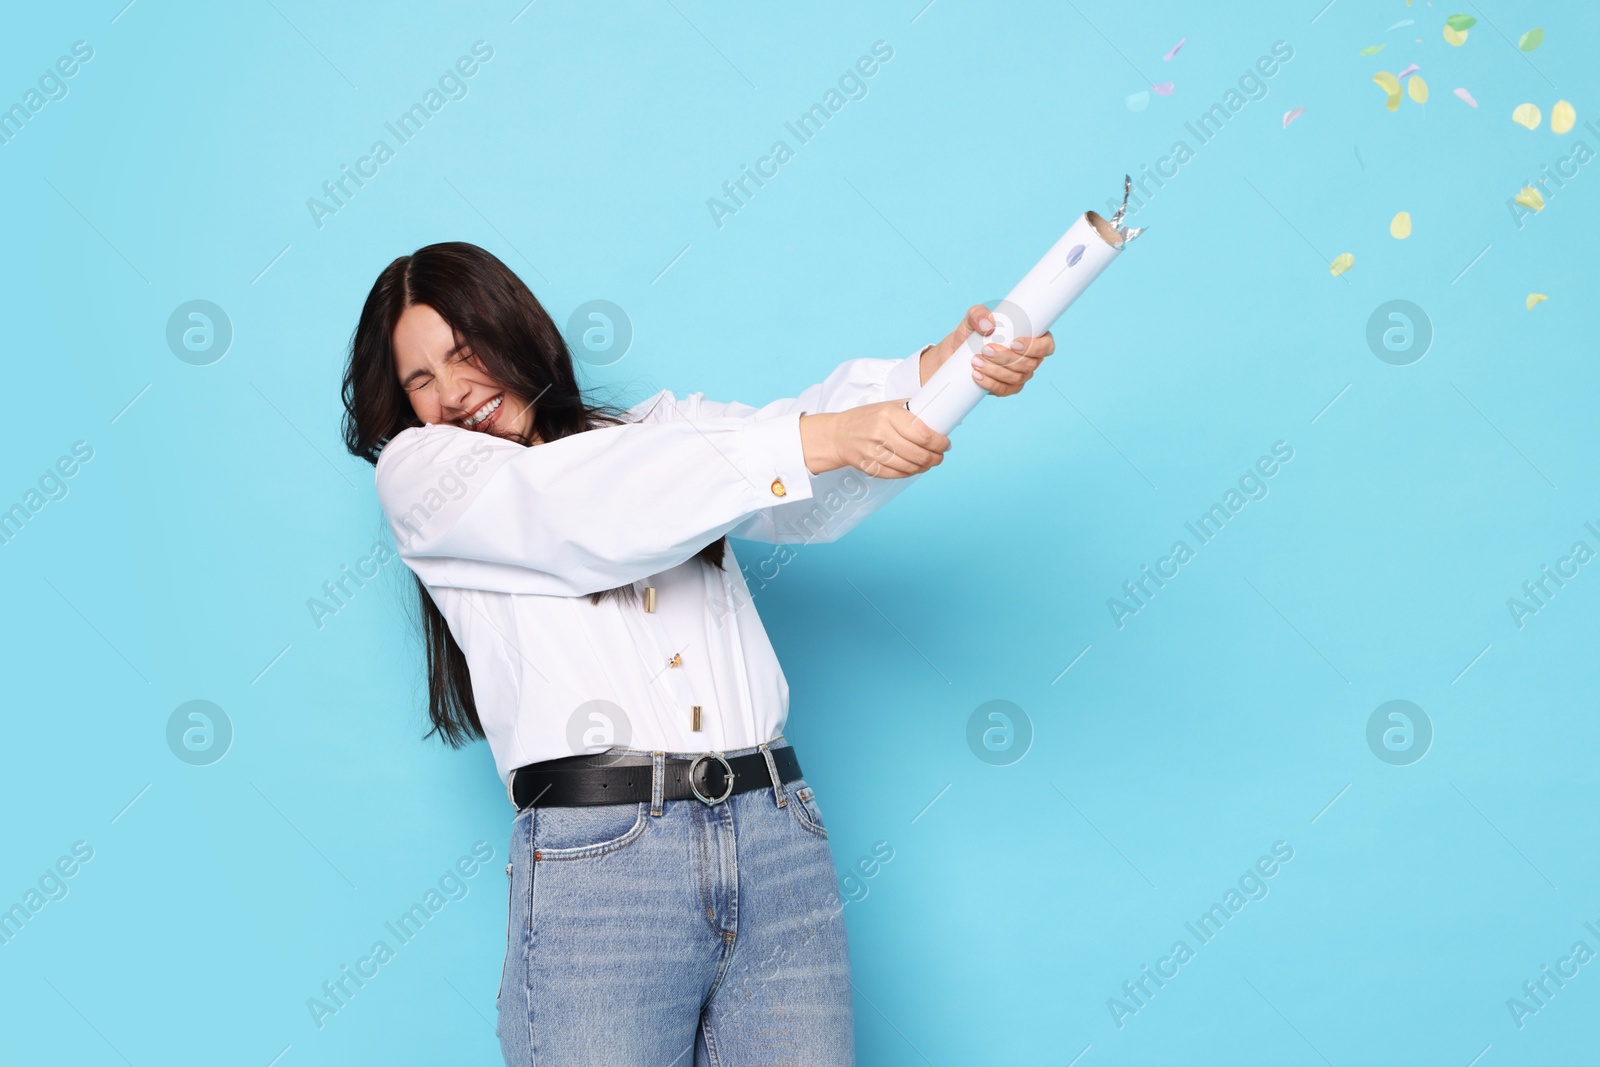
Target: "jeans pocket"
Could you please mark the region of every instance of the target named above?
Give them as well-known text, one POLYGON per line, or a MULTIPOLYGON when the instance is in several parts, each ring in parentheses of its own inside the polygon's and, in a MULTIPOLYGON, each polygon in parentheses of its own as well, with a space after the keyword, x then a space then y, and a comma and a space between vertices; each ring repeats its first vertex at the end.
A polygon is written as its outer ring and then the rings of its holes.
POLYGON ((648 825, 648 806, 646 802, 539 808, 534 810, 532 832, 532 860, 539 861, 583 859, 606 854, 626 846, 642 834, 648 825))
POLYGON ((510 954, 513 950, 512 941, 512 925, 515 907, 513 865, 508 863, 506 867, 506 872, 508 880, 506 906, 506 958, 503 963, 501 976, 496 995, 495 1002, 498 1008, 503 992, 506 974, 510 961, 510 954))
POLYGON ((805 829, 817 836, 827 839, 828 833, 814 791, 802 778, 790 783, 786 786, 790 803, 787 805, 800 825, 805 829))

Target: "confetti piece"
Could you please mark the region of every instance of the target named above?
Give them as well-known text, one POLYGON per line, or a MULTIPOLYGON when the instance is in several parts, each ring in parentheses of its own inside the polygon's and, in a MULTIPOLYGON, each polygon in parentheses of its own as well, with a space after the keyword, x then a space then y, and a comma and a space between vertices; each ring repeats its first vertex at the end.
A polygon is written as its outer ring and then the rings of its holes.
POLYGON ((1443 30, 1443 35, 1446 42, 1453 46, 1458 47, 1466 42, 1468 36, 1465 31, 1458 31, 1447 25, 1443 30))
POLYGON ((1564 134, 1570 131, 1575 123, 1575 110, 1569 102, 1564 100, 1559 100, 1551 109, 1550 129, 1557 134, 1564 134))
POLYGON ((1518 43, 1519 49, 1525 52, 1529 52, 1538 48, 1543 41, 1544 31, 1540 28, 1534 28, 1521 36, 1518 43))
POLYGON ((1447 18, 1446 23, 1448 27, 1459 32, 1465 32, 1475 25, 1477 20, 1471 16, 1463 14, 1456 14, 1447 18))
POLYGON ((1131 111, 1138 112, 1145 110, 1149 103, 1150 95, 1147 91, 1143 91, 1130 95, 1126 99, 1126 105, 1131 111))
POLYGON ((1287 128, 1289 124, 1306 112, 1304 107, 1298 107, 1290 110, 1285 113, 1282 120, 1283 128, 1287 128))
POLYGON ((1387 32, 1410 25, 1414 25, 1414 20, 1410 19, 1404 19, 1388 27, 1387 32))
POLYGON ((1536 212, 1541 211, 1545 205, 1543 197, 1535 187, 1523 187, 1514 198, 1515 202, 1531 209, 1536 212))
POLYGON ((1353 267, 1354 259, 1353 255, 1349 253, 1342 253, 1334 259, 1330 265, 1330 274, 1336 277, 1341 275, 1353 267))
POLYGON ((1397 74, 1397 78, 1402 80, 1411 74, 1420 69, 1418 65, 1413 63, 1397 74))
POLYGON ((1403 211, 1396 214, 1391 221, 1389 229, 1392 237, 1402 240, 1410 236, 1412 228, 1411 223, 1411 217, 1408 212, 1403 211))
POLYGON ((1184 37, 1166 54, 1163 57, 1163 61, 1171 60, 1175 56, 1186 41, 1186 37, 1184 37))
POLYGON ((1361 56, 1367 56, 1376 54, 1382 51, 1385 45, 1379 44, 1363 48, 1358 54, 1361 56))
POLYGON ((1541 123, 1541 113, 1539 108, 1531 103, 1524 103, 1515 108, 1512 116, 1513 121, 1530 130, 1535 130, 1541 123))
POLYGON ((1534 306, 1548 299, 1545 294, 1531 293, 1526 297, 1525 304, 1526 310, 1532 310, 1534 306))
POLYGON ((1469 91, 1464 88, 1457 88, 1452 91, 1454 95, 1473 108, 1477 108, 1478 104, 1469 91))
POLYGON ((1388 95, 1386 106, 1388 110, 1394 111, 1398 109, 1401 96, 1400 84, 1393 74, 1386 72, 1379 72, 1373 76, 1373 82, 1380 86, 1388 95))
POLYGON ((1174 83, 1169 81, 1153 84, 1151 90, 1160 95, 1168 96, 1172 95, 1174 88, 1174 83))
POLYGON ((1408 93, 1412 100, 1420 104, 1426 104, 1428 97, 1428 88, 1424 79, 1419 75, 1414 75, 1407 84, 1408 93))
POLYGON ((1080 244, 1072 247, 1069 251, 1066 258, 1066 265, 1069 267, 1075 266, 1081 258, 1085 250, 1085 246, 1080 244))

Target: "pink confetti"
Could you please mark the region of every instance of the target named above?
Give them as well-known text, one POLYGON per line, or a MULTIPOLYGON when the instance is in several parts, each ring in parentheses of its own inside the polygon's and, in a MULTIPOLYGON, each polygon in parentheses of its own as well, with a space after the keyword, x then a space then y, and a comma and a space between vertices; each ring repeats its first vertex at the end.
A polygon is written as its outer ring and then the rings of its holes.
POLYGON ((1169 96, 1173 94, 1174 88, 1174 83, 1169 81, 1151 85, 1151 90, 1160 95, 1169 96))
POLYGON ((1186 41, 1186 37, 1183 37, 1163 58, 1164 62, 1170 60, 1175 56, 1186 41))
POLYGON ((1283 128, 1287 128, 1289 124, 1306 112, 1303 107, 1297 107, 1286 112, 1283 117, 1282 122, 1283 128))
POLYGON ((1453 90, 1453 94, 1473 108, 1477 108, 1478 104, 1471 94, 1465 88, 1457 88, 1453 90))
POLYGON ((1408 75, 1420 69, 1418 65, 1413 63, 1397 74, 1397 80, 1402 80, 1408 75))

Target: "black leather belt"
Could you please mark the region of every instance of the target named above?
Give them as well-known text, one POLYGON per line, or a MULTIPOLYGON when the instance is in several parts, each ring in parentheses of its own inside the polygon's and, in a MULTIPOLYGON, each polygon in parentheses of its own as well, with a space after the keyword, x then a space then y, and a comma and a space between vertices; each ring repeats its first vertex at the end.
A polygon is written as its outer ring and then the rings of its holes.
MULTIPOLYGON (((518 812, 533 804, 555 807, 644 802, 652 801, 652 756, 618 756, 603 753, 540 761, 513 770, 508 792, 518 812)), ((759 751, 728 759, 717 753, 703 753, 692 759, 668 758, 663 761, 663 801, 696 798, 708 804, 717 804, 736 794, 773 786, 764 754, 759 751)), ((792 745, 769 749, 783 784, 803 776, 792 745)))

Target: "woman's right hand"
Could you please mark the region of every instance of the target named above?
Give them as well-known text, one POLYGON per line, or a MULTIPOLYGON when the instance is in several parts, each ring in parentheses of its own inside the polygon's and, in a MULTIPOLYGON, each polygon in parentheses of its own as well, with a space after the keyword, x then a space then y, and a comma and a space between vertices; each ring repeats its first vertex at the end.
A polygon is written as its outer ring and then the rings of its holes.
POLYGON ((813 475, 848 466, 878 478, 900 478, 918 474, 938 465, 951 444, 948 437, 926 425, 906 408, 904 398, 863 405, 841 412, 802 415, 799 420, 805 464, 813 475))

